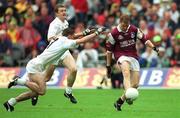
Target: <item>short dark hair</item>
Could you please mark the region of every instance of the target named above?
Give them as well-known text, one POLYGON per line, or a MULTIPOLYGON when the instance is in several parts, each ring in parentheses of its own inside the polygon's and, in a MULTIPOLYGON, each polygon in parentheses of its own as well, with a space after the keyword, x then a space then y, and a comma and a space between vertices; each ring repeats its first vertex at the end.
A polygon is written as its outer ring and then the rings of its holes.
POLYGON ((73 35, 74 33, 74 28, 72 27, 68 27, 70 28, 66 28, 65 31, 64 29, 62 35, 67 37, 69 35, 73 35))
POLYGON ((55 7, 54 12, 57 13, 58 13, 58 9, 60 8, 64 8, 66 6, 63 4, 57 4, 55 7))
POLYGON ((120 23, 122 23, 129 24, 130 22, 130 17, 126 14, 124 14, 120 16, 120 23))

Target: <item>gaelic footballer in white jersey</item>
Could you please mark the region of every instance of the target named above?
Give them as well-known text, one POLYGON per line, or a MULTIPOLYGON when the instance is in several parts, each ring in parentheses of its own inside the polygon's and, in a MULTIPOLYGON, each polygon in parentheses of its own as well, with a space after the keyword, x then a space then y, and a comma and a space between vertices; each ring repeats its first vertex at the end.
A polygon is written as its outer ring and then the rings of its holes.
POLYGON ((44 51, 44 52, 39 55, 35 58, 28 62, 28 63, 26 68, 28 73, 40 73, 44 71, 49 65, 57 61, 57 60, 63 56, 63 55, 68 49, 75 48, 76 44, 76 40, 71 40, 66 37, 62 36, 59 36, 59 38, 53 42, 50 43, 44 51), (54 43, 55 42, 57 43, 54 43))
MULTIPOLYGON (((26 67, 28 80, 20 79, 21 78, 17 76, 13 77, 12 81, 9 82, 8 87, 9 88, 11 88, 13 86, 20 85, 28 87, 30 90, 19 95, 13 98, 11 98, 3 104, 6 110, 11 112, 14 111, 14 106, 19 102, 27 100, 39 95, 45 95, 46 91, 46 83, 45 79, 46 75, 43 73, 46 69, 47 66, 50 66, 53 61, 55 61, 61 57, 66 50, 77 47, 76 46, 76 45, 81 44, 94 39, 94 38, 102 32, 103 32, 103 28, 98 28, 97 31, 80 39, 72 40, 71 40, 73 36, 73 30, 68 29, 63 32, 63 35, 68 37, 64 37, 60 36, 59 39, 55 40, 55 41, 50 43, 44 51, 43 53, 42 53, 38 56, 30 61, 29 62, 26 67)), ((72 94, 71 93, 69 97, 68 95, 68 99, 70 99, 72 103, 77 103, 76 99, 74 98, 72 94), (72 97, 75 100, 73 101, 72 102, 72 97)))
POLYGON ((56 38, 59 36, 63 36, 62 35, 63 30, 68 28, 69 26, 69 22, 68 24, 67 20, 62 21, 57 17, 50 23, 48 31, 48 37, 47 35, 48 39, 49 42, 51 38, 55 39, 56 38))

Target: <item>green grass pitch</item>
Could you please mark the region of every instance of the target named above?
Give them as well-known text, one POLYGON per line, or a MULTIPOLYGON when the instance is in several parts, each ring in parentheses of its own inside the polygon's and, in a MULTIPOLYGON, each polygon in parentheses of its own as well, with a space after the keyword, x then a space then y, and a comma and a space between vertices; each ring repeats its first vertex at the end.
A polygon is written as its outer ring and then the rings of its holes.
POLYGON ((30 100, 20 103, 15 106, 15 111, 11 113, 6 111, 2 105, 5 101, 11 97, 16 96, 27 89, 0 89, 0 118, 180 118, 180 90, 171 90, 173 89, 168 90, 164 89, 158 90, 148 90, 140 89, 140 94, 139 98, 135 101, 133 105, 129 106, 129 105, 125 103, 120 112, 116 111, 113 106, 114 102, 122 92, 122 90, 117 90, 105 89, 101 90, 91 89, 75 89, 74 94, 78 100, 78 104, 73 104, 63 96, 64 89, 48 89, 46 95, 39 98, 39 102, 38 102, 37 106, 32 106, 30 100))

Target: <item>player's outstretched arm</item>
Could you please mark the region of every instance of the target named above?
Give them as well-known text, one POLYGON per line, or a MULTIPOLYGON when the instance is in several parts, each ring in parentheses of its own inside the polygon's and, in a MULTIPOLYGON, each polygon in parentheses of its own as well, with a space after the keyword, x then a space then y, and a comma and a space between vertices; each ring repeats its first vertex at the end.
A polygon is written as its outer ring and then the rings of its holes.
POLYGON ((147 40, 145 44, 147 44, 145 45, 151 48, 158 53, 159 53, 159 51, 157 47, 155 47, 153 43, 149 40, 147 40))
POLYGON ((76 42, 78 44, 84 43, 88 41, 93 40, 94 36, 95 37, 105 30, 105 28, 103 27, 99 27, 101 28, 98 28, 95 32, 80 39, 77 39, 76 42))
POLYGON ((86 36, 95 31, 95 29, 91 29, 87 28, 87 29, 81 32, 77 33, 75 33, 73 37, 76 39, 77 38, 84 36, 86 36))
POLYGON ((138 40, 139 38, 141 42, 144 43, 145 43, 145 45, 151 48, 158 53, 159 53, 159 52, 158 48, 155 47, 153 43, 149 40, 147 40, 145 35, 140 28, 139 30, 138 28, 137 36, 138 40))

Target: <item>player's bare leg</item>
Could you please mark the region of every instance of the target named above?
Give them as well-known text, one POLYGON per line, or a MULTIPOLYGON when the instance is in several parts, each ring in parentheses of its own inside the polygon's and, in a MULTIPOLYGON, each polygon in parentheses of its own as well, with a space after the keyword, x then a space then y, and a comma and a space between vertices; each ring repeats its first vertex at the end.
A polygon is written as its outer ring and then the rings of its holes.
POLYGON ((44 80, 43 81, 43 77, 41 73, 40 75, 39 73, 37 74, 28 74, 28 76, 29 80, 25 79, 27 80, 23 79, 19 79, 21 78, 17 76, 16 77, 12 79, 14 80, 10 82, 8 86, 8 88, 11 88, 12 86, 21 85, 28 87, 29 89, 35 92, 39 95, 44 95, 46 91, 46 84, 44 80))
POLYGON ((26 85, 28 88, 35 92, 39 95, 45 95, 46 91, 46 83, 44 79, 44 76, 42 74, 38 73, 39 74, 28 74, 30 80, 32 84, 33 82, 37 84, 39 86, 35 89, 33 86, 29 85, 28 86, 28 82, 26 85))
POLYGON ((19 102, 27 100, 36 95, 37 95, 37 93, 30 91, 26 92, 25 92, 21 94, 15 98, 11 98, 6 102, 3 104, 7 111, 11 111, 11 113, 14 109, 15 104, 19 102))
POLYGON ((125 91, 124 92, 120 98, 118 98, 118 100, 114 103, 114 107, 119 111, 121 111, 121 107, 124 102, 126 99, 125 94, 124 94, 127 89, 131 87, 131 81, 130 83, 131 78, 130 80, 131 75, 130 77, 131 74, 130 69, 130 63, 128 61, 124 61, 120 64, 118 65, 120 66, 123 76, 123 83, 125 91))
POLYGON ((8 101, 4 103, 4 107, 5 107, 7 111, 13 111, 14 109, 14 107, 13 106, 18 102, 26 100, 38 94, 39 95, 44 95, 46 91, 46 86, 45 82, 42 77, 41 75, 37 74, 28 74, 29 80, 30 81, 26 80, 23 80, 17 77, 17 75, 14 79, 13 77, 13 81, 9 83, 8 88, 11 88, 12 86, 19 85, 23 85, 27 87, 33 91, 34 92, 30 92, 24 93, 15 98, 12 98, 8 100, 8 101))
POLYGON ((131 87, 130 78, 131 77, 130 74, 131 74, 130 71, 130 63, 127 61, 123 61, 120 66, 122 71, 123 76, 124 80, 123 78, 124 89, 126 90, 131 87))
POLYGON ((56 65, 50 65, 46 70, 44 74, 45 80, 47 82, 50 80, 53 74, 56 67, 54 66, 56 65))
MULTIPOLYGON (((140 74, 139 76, 139 71, 131 71, 131 80, 130 78, 131 87, 136 88, 138 88, 139 84, 140 74)), ((125 92, 121 97, 121 99, 125 101, 126 100, 126 102, 130 105, 134 104, 133 103, 133 101, 129 100, 127 100, 125 96, 125 92)))
POLYGON ((40 93, 35 96, 32 97, 31 100, 32 105, 35 106, 37 103, 38 99, 38 95, 44 95, 46 90, 46 83, 44 78, 45 78, 44 74, 42 74, 41 76, 40 74, 40 78, 37 82, 36 78, 35 80, 31 80, 33 81, 37 83, 38 83, 39 87, 40 85, 40 90, 39 91, 40 93))
MULTIPOLYGON (((131 87, 136 88, 137 89, 139 85, 140 75, 139 76, 139 71, 131 71, 131 79, 132 77, 131 82, 131 87)), ((126 102, 130 105, 134 104, 133 103, 133 101, 129 99, 126 99, 126 102)), ((124 96, 125 98, 125 95, 124 96)))
POLYGON ((15 98, 17 102, 19 102, 27 100, 35 96, 37 96, 37 93, 36 93, 32 91, 29 91, 25 92, 21 94, 15 98))
MULTIPOLYGON (((36 90, 38 89, 38 85, 35 83, 31 81, 30 82, 26 81, 28 82, 25 81, 27 80, 19 79, 21 77, 16 76, 12 79, 15 79, 13 81, 15 82, 11 82, 8 87, 9 88, 16 85, 17 84, 21 85, 25 85, 25 82, 27 86, 32 87, 34 87, 31 89, 36 90), (17 83, 16 81, 17 79, 17 83)), ((32 105, 36 105, 38 98, 38 96, 32 97, 32 98, 31 102, 32 100, 32 105)))
POLYGON ((139 86, 140 75, 139 71, 132 71, 131 74, 131 79, 132 77, 131 82, 131 87, 136 88, 140 87, 139 86))
MULTIPOLYGON (((47 83, 51 78, 53 74, 56 67, 54 65, 50 65, 46 70, 44 74, 44 78, 47 83)), ((32 96, 31 101, 32 105, 35 106, 37 104, 38 100, 38 95, 37 95, 33 97, 32 96)))
POLYGON ((24 79, 20 79, 20 77, 16 76, 15 76, 12 81, 8 84, 8 88, 11 88, 13 86, 20 85, 25 86, 32 90, 33 91, 38 91, 39 89, 39 88, 38 84, 32 81, 33 80, 24 79))
POLYGON ((63 63, 63 65, 67 67, 68 71, 69 71, 67 79, 67 85, 64 95, 65 97, 69 98, 72 103, 77 103, 77 101, 72 94, 72 87, 74 83, 76 78, 77 72, 76 64, 74 58, 73 59, 72 55, 68 55, 64 58, 63 63))

